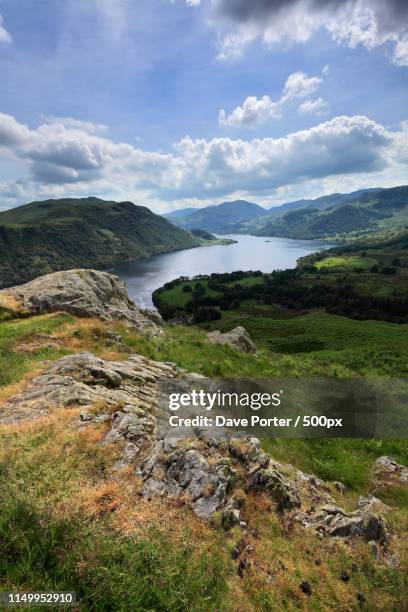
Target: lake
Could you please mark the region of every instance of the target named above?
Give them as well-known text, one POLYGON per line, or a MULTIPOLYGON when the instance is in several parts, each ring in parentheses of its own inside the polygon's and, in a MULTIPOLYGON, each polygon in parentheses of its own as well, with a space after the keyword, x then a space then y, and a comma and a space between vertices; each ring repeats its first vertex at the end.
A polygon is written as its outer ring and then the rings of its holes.
POLYGON ((264 272, 295 267, 297 259, 314 252, 329 248, 335 245, 319 241, 294 240, 282 238, 269 238, 246 235, 231 235, 226 237, 237 240, 237 244, 201 247, 154 256, 147 259, 126 263, 109 270, 125 281, 129 295, 137 304, 144 308, 149 308, 153 307, 151 296, 153 291, 169 281, 182 276, 187 276, 191 277, 195 275, 228 272, 239 270, 260 270, 264 272))

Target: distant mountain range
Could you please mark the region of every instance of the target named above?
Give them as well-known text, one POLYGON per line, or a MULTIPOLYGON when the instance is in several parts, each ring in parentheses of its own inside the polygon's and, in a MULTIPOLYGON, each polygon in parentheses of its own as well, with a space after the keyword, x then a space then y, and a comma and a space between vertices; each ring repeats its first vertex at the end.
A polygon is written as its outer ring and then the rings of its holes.
POLYGON ((156 254, 199 246, 203 241, 141 206, 137 206, 130 202, 113 202, 90 197, 82 199, 63 199, 34 202, 0 213, 0 288, 18 284, 49 272, 79 267, 86 268, 106 268, 122 262, 140 259, 156 254))
POLYGON ((386 189, 379 188, 371 189, 363 189, 346 194, 337 193, 310 200, 300 200, 286 203, 268 210, 252 203, 241 200, 210 206, 200 209, 187 208, 167 215, 167 219, 184 228, 204 229, 218 234, 235 233, 246 233, 262 236, 274 236, 301 239, 312 239, 344 236, 357 232, 370 232, 400 226, 408 223, 408 186, 403 186, 386 189))
POLYGON ((163 216, 180 227, 187 229, 200 229, 220 234, 234 233, 241 224, 245 222, 268 214, 267 210, 256 204, 242 200, 238 200, 231 202, 225 202, 221 204, 209 206, 201 209, 196 209, 186 208, 163 216))

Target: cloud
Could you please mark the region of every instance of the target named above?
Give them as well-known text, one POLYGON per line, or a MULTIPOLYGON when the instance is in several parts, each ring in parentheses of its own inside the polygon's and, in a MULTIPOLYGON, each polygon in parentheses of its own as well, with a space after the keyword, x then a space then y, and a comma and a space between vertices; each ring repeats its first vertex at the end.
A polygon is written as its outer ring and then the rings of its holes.
POLYGON ((12 147, 22 143, 30 136, 30 130, 26 125, 18 123, 14 117, 6 114, 0 113, 0 147, 12 147))
POLYGON ((258 138, 251 140, 225 138, 203 139, 182 138, 170 153, 150 152, 126 143, 114 142, 86 123, 56 118, 33 129, 17 122, 13 116, 2 114, 0 118, 0 153, 13 157, 19 165, 25 167, 25 175, 12 182, 8 181, 0 185, 0 195, 9 205, 40 197, 56 197, 94 194, 123 199, 134 199, 144 203, 182 200, 188 198, 208 199, 221 196, 226 197, 238 191, 255 194, 272 193, 287 186, 336 177, 381 174, 385 177, 395 168, 407 163, 408 124, 404 124, 398 132, 391 132, 381 125, 363 116, 341 116, 280 138, 258 138))
POLYGON ((298 112, 302 114, 313 113, 319 113, 325 109, 327 105, 323 98, 319 97, 319 98, 311 100, 307 100, 301 104, 298 108, 298 112))
POLYGON ((241 54, 245 46, 257 38, 261 38, 268 47, 281 43, 306 42, 319 28, 326 28, 337 42, 346 44, 352 48, 360 44, 369 49, 386 45, 392 48, 392 61, 399 65, 408 66, 408 3, 404 0, 253 0, 210 0, 210 22, 219 31, 221 39, 219 57, 225 58, 241 54))
MULTIPOLYGON (((281 96, 279 100, 273 101, 267 94, 260 98, 253 96, 247 97, 241 106, 237 106, 229 115, 223 108, 219 114, 219 125, 226 127, 234 127, 241 126, 254 127, 271 119, 276 119, 281 117, 284 104, 294 99, 304 97, 316 91, 322 81, 322 77, 310 77, 300 70, 291 74, 287 79, 281 96)), ((321 74, 327 74, 326 66, 321 74)))
POLYGON ((73 128, 93 134, 106 132, 108 129, 106 125, 92 123, 94 122, 80 120, 69 117, 64 117, 46 116, 43 121, 47 124, 53 124, 57 123, 62 125, 67 128, 73 128))
POLYGON ((1 14, 0 15, 0 42, 4 42, 8 43, 12 42, 12 38, 8 31, 5 29, 4 25, 4 21, 1 14))
POLYGON ((246 98, 242 105, 237 107, 228 115, 223 108, 219 114, 219 124, 226 127, 239 126, 243 125, 253 127, 266 121, 271 118, 277 118, 281 117, 281 106, 280 102, 273 102, 269 96, 266 95, 261 98, 251 96, 246 98))
POLYGON ((316 91, 323 79, 319 77, 309 77, 303 72, 299 71, 290 75, 287 80, 284 89, 282 100, 283 102, 292 99, 306 96, 316 91))

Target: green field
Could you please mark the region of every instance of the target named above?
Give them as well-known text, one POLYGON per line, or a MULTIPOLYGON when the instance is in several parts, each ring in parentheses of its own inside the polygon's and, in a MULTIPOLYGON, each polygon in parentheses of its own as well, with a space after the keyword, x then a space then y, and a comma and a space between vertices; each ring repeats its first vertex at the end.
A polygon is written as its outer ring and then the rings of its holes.
POLYGON ((369 269, 373 266, 378 264, 378 261, 370 257, 364 257, 356 255, 354 256, 336 256, 328 257, 317 262, 314 266, 319 270, 328 268, 331 269, 335 268, 338 269, 351 270, 359 268, 364 269, 369 269))
MULTIPOLYGON (((195 279, 197 280, 185 281, 179 283, 171 289, 164 290, 161 294, 165 302, 174 306, 184 307, 191 298, 191 292, 185 292, 184 290, 186 286, 190 287, 193 291, 197 283, 198 283, 204 287, 206 296, 215 296, 221 293, 213 290, 208 287, 208 280, 204 279, 195 279)), ((252 286, 263 283, 263 276, 257 277, 253 276, 237 281, 226 283, 226 285, 232 287, 235 285, 239 284, 243 286, 252 286)))

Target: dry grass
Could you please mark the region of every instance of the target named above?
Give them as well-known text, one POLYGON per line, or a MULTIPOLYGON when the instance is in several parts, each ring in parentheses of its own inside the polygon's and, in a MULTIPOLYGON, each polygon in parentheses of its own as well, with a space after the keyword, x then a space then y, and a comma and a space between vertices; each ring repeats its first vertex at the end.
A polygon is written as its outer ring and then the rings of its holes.
POLYGON ((100 517, 108 513, 116 511, 123 501, 124 497, 123 489, 118 482, 109 481, 111 482, 103 482, 93 487, 87 492, 86 496, 81 505, 86 514, 92 517, 100 517))

